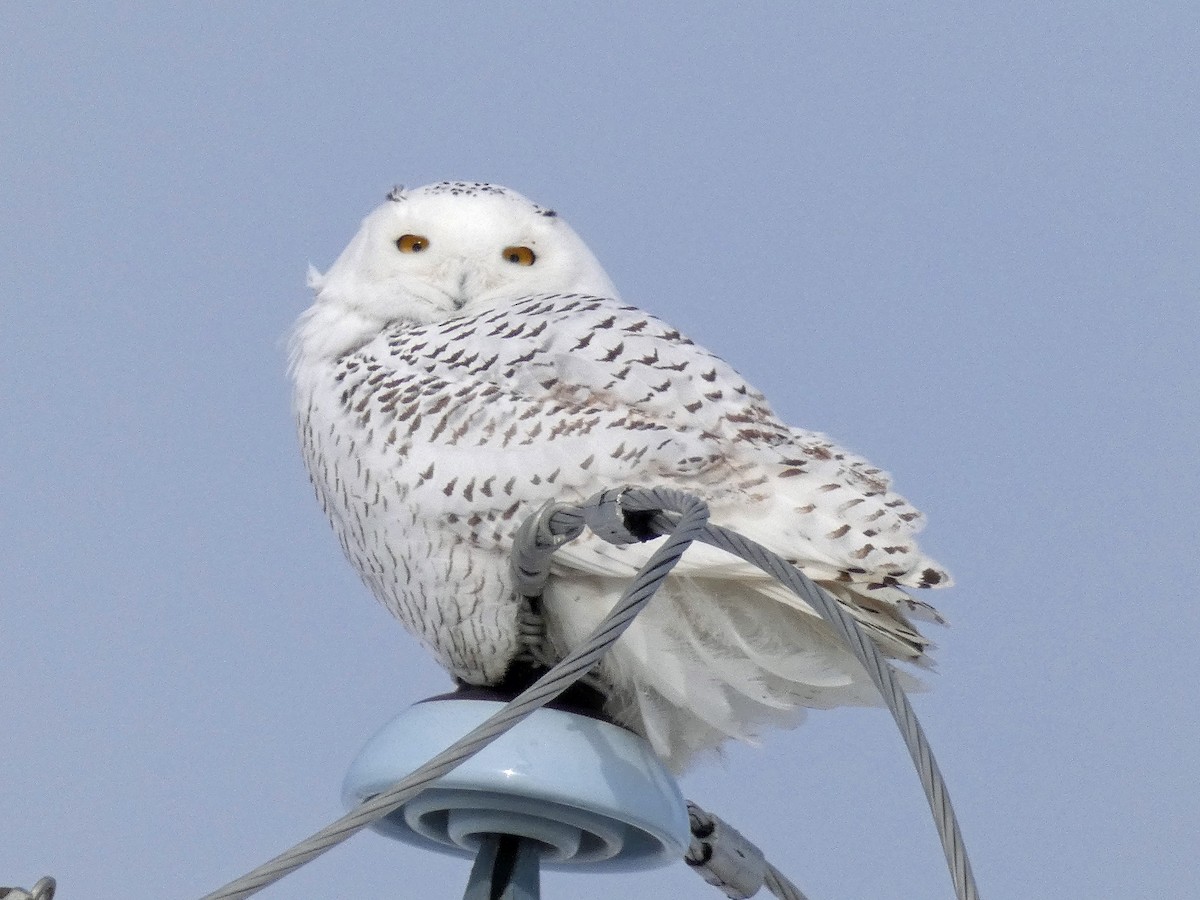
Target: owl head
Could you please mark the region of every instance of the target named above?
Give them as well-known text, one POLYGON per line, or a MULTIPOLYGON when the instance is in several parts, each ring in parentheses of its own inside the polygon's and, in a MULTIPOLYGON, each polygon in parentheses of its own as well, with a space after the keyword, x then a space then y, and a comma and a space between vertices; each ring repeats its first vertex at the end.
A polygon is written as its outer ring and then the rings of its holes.
POLYGON ((482 183, 444 182, 412 190, 394 189, 386 202, 365 218, 358 232, 327 273, 309 273, 319 306, 327 304, 380 323, 401 321, 429 323, 536 294, 573 292, 616 297, 614 286, 584 243, 561 217, 507 188, 482 183))

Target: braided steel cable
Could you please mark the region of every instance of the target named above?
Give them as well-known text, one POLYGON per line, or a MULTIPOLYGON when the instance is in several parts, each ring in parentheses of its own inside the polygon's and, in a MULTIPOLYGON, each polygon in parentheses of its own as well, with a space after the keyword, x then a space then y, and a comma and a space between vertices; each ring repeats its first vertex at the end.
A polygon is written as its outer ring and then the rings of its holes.
MULTIPOLYGON (((959 825, 944 781, 923 729, 894 672, 872 640, 840 603, 785 559, 739 533, 710 524, 698 540, 724 550, 752 564, 781 582, 813 607, 834 629, 862 664, 878 689, 897 724, 916 768, 930 807, 946 858, 958 900, 978 900, 979 895, 959 825)), ((660 490, 631 488, 622 497, 622 506, 629 511, 649 514, 647 526, 661 534, 672 527, 672 516, 659 511, 666 509, 660 490)))
MULTIPOLYGON (((524 522, 516 537, 512 564, 518 595, 539 597, 549 575, 549 561, 556 549, 579 535, 585 526, 612 543, 631 543, 659 536, 666 537, 589 639, 489 719, 404 779, 299 844, 202 900, 239 900, 252 895, 391 812, 588 674, 651 598, 687 548, 697 540, 730 552, 771 575, 811 605, 835 630, 866 669, 899 726, 926 793, 948 861, 958 900, 978 900, 978 893, 948 792, 922 729, 891 668, 870 639, 840 603, 783 558, 738 533, 708 523, 708 506, 697 497, 671 489, 629 488, 602 492, 578 507, 551 502, 524 522)), ((761 861, 753 876, 735 889, 732 869, 722 870, 713 853, 718 841, 703 843, 720 820, 689 803, 694 835, 687 862, 705 873, 706 879, 732 896, 749 897, 763 885, 781 900, 806 900, 805 895, 732 828, 724 826, 736 856, 747 854, 761 861)))
MULTIPOLYGON (((701 499, 669 491, 662 496, 663 506, 677 514, 679 520, 624 592, 613 609, 584 643, 566 656, 562 661, 490 718, 388 790, 363 802, 357 808, 288 850, 227 885, 205 896, 202 900, 238 900, 253 895, 402 806, 407 801, 566 690, 596 664, 647 603, 690 544, 704 531, 708 515, 707 506, 701 499)), ((546 527, 551 534, 579 533, 584 523, 601 533, 626 534, 629 541, 640 539, 625 530, 624 522, 612 517, 619 516, 618 491, 607 491, 596 496, 579 508, 558 507, 546 518, 546 527)))

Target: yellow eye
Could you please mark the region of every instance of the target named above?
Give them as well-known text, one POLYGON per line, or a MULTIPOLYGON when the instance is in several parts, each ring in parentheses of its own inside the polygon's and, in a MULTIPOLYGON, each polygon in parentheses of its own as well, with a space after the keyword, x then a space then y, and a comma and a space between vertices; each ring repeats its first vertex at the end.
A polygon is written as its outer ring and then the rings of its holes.
POLYGON ((517 265, 530 266, 534 264, 536 256, 531 248, 524 246, 510 246, 503 249, 502 254, 506 260, 517 265))
POLYGON ((396 245, 399 250, 404 253, 418 253, 427 249, 429 245, 428 239, 423 236, 411 234, 405 234, 396 240, 396 245))

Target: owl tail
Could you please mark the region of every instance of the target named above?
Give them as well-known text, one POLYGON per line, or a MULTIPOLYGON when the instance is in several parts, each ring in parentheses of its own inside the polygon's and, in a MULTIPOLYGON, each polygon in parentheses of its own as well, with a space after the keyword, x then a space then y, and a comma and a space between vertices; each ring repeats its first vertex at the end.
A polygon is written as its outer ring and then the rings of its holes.
MULTIPOLYGON (((796 727, 808 708, 879 704, 881 700, 863 668, 832 630, 787 590, 766 582, 747 583, 724 579, 670 578, 613 648, 600 671, 612 688, 607 713, 643 734, 676 773, 731 738, 755 744, 764 729, 796 727)), ((895 608, 896 597, 879 597, 859 586, 826 585, 850 608, 887 655, 928 666, 927 643, 895 608)), ((920 689, 920 681, 901 672, 906 689, 920 689)))

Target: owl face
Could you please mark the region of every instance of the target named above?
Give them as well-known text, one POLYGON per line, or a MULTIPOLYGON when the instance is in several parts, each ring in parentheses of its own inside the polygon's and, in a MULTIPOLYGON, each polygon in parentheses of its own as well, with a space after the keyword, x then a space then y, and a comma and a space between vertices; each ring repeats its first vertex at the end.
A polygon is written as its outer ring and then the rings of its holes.
POLYGON ((369 215, 350 244, 326 274, 313 278, 319 299, 345 305, 358 314, 381 321, 432 322, 534 294, 571 292, 616 296, 612 284, 586 246, 563 220, 513 191, 496 186, 459 183, 442 183, 410 191, 394 191, 387 202, 369 215))

